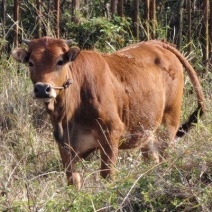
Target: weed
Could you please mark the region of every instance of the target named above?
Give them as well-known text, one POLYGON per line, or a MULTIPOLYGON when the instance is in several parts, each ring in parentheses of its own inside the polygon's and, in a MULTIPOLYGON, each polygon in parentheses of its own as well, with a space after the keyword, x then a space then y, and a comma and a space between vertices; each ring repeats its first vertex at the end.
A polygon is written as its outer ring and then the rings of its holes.
MULTIPOLYGON (((203 85, 208 110, 206 116, 182 139, 166 150, 169 157, 157 166, 153 163, 144 164, 139 152, 120 151, 117 167, 117 175, 115 182, 106 182, 100 178, 98 169, 99 165, 99 153, 90 155, 89 161, 84 161, 81 171, 84 181, 81 191, 77 191, 71 186, 67 186, 64 172, 56 143, 53 138, 51 125, 41 104, 31 98, 31 92, 32 86, 27 74, 22 66, 18 66, 15 62, 3 57, 0 63, 0 141, 0 211, 7 211, 120 211, 212 211, 212 202, 211 198, 212 192, 212 110, 211 86, 210 79, 203 80, 203 85)), ((194 102, 194 96, 190 89, 190 85, 187 81, 184 97, 184 102, 182 111, 182 122, 191 113, 194 102)))

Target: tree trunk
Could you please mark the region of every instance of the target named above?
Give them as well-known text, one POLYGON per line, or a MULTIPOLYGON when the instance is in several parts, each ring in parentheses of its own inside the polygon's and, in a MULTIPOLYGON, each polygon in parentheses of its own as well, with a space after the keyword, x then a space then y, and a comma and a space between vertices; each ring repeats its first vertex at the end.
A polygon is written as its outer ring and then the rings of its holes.
POLYGON ((188 33, 187 35, 188 49, 189 54, 192 50, 192 44, 191 29, 191 9, 192 5, 191 4, 191 0, 188 0, 187 5, 188 22, 188 33))
POLYGON ((139 39, 139 25, 138 21, 139 11, 139 0, 133 0, 132 13, 133 29, 133 34, 137 42, 139 39))
POLYGON ((18 47, 18 43, 19 27, 19 0, 14 0, 14 20, 15 24, 14 33, 14 41, 15 47, 18 47))
POLYGON ((51 19, 52 7, 51 1, 48 1, 47 6, 47 15, 46 20, 47 18, 46 24, 47 22, 47 27, 45 27, 45 34, 48 35, 52 35, 51 19))
POLYGON ((210 15, 209 26, 210 24, 209 28, 210 36, 209 34, 210 38, 210 45, 209 50, 210 48, 210 54, 209 52, 210 56, 209 54, 210 59, 209 64, 211 68, 211 72, 212 70, 212 1, 210 1, 210 15))
MULTIPOLYGON (((5 41, 5 35, 6 21, 6 0, 2 0, 2 15, 1 13, 2 17, 2 35, 0 35, 5 41)), ((2 44, 0 44, 0 54, 5 51, 5 47, 4 43, 2 44)))
POLYGON ((6 19, 6 11, 7 1, 6 0, 2 0, 2 37, 5 38, 5 33, 6 19))
POLYGON ((177 48, 180 49, 182 43, 182 39, 183 23, 183 16, 184 4, 185 0, 180 0, 179 3, 179 22, 178 20, 179 24, 178 32, 177 43, 177 48))
POLYGON ((156 4, 155 0, 150 0, 150 8, 149 13, 150 11, 149 17, 151 21, 150 20, 151 26, 151 39, 154 39, 155 38, 156 30, 155 32, 156 28, 156 4))
POLYGON ((209 0, 204 0, 203 3, 203 12, 204 16, 203 21, 203 29, 202 33, 203 43, 203 49, 202 47, 203 53, 203 63, 205 66, 205 71, 207 74, 209 67, 209 0))
POLYGON ((37 8, 37 34, 39 38, 42 37, 42 33, 41 22, 41 15, 42 17, 41 8, 41 0, 36 0, 37 8))
POLYGON ((123 0, 118 0, 117 7, 117 15, 121 17, 125 16, 123 14, 123 0))
POLYGON ((58 39, 60 36, 60 0, 55 0, 55 11, 56 11, 55 15, 56 25, 55 23, 56 30, 55 28, 56 36, 58 39))
POLYGON ((150 8, 150 0, 145 0, 144 16, 144 18, 145 22, 144 25, 145 33, 148 41, 150 38, 150 28, 149 30, 150 24, 150 18, 149 14, 150 16, 150 10, 149 12, 150 8))
POLYGON ((72 22, 74 23, 78 23, 79 21, 78 14, 77 14, 79 11, 79 0, 72 0, 72 6, 71 11, 72 9, 71 13, 72 17, 72 22))
POLYGON ((116 13, 117 9, 117 1, 115 0, 111 0, 111 13, 112 19, 116 13))

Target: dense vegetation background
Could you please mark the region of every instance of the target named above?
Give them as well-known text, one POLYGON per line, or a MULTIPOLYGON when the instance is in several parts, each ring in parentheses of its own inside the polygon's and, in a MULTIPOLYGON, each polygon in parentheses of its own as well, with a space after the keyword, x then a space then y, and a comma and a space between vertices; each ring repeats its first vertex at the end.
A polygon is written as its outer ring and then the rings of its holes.
MULTIPOLYGON (((0 145, 0 211, 133 211, 202 211, 207 212, 212 211, 212 93, 211 58, 212 24, 212 1, 206 0, 153 0, 135 1, 120 0, 102 1, 93 0, 51 1, 1 0, 0 5, 1 18, 0 23, 0 145), (106 182, 100 179, 98 170, 100 161, 98 153, 92 155, 88 160, 79 164, 84 181, 83 188, 79 192, 72 187, 67 187, 65 175, 62 168, 57 147, 52 135, 52 129, 47 116, 41 104, 31 98, 32 86, 28 76, 27 67, 16 63, 10 56, 11 49, 21 45, 21 38, 31 39, 40 37, 45 35, 67 39, 73 39, 73 45, 77 45, 83 48, 109 52, 142 40, 155 39, 164 39, 176 45, 190 61, 198 73, 206 97, 207 113, 199 122, 190 133, 167 150, 169 157, 160 164, 144 164, 139 151, 120 152, 117 168, 117 178, 115 182, 106 182)), ((196 99, 188 77, 186 77, 182 113, 182 123, 196 107, 196 99)))
POLYGON ((210 9, 212 2, 208 0, 118 0, 105 1, 91 0, 85 0, 81 1, 77 0, 68 1, 56 0, 44 1, 38 0, 34 1, 18 0, 10 1, 2 0, 0 4, 1 17, 1 30, 0 49, 9 52, 13 45, 18 46, 22 38, 35 38, 47 35, 69 39, 72 38, 81 48, 95 48, 107 51, 113 51, 113 50, 141 40, 156 39, 165 39, 177 45, 179 49, 185 48, 189 53, 196 48, 200 49, 207 68, 211 54, 212 26, 212 13, 210 9))

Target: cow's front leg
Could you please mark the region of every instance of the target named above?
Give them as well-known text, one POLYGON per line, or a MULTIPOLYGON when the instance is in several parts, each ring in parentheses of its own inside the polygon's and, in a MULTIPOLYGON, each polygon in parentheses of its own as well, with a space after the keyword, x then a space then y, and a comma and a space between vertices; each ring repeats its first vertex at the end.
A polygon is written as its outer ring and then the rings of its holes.
POLYGON ((81 179, 80 175, 76 170, 76 166, 77 158, 72 155, 70 149, 69 151, 69 147, 63 146, 60 143, 58 144, 60 153, 62 160, 63 166, 65 170, 68 182, 68 185, 73 185, 79 190, 81 187, 81 179))
POLYGON ((103 178, 107 179, 111 179, 114 180, 115 168, 117 160, 118 154, 118 144, 116 145, 117 144, 110 145, 112 144, 110 144, 102 146, 100 150, 101 154, 101 167, 100 174, 103 178))

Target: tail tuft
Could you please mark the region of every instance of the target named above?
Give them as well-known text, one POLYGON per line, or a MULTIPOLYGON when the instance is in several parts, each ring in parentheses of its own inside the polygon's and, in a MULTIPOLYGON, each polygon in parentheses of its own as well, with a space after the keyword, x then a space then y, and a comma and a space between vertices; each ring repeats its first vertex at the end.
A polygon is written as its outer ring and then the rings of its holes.
POLYGON ((202 106, 199 106, 190 116, 188 121, 181 126, 178 130, 176 134, 176 138, 180 138, 184 136, 189 130, 192 126, 193 124, 197 123, 197 122, 199 118, 200 117, 204 114, 205 110, 202 106))

